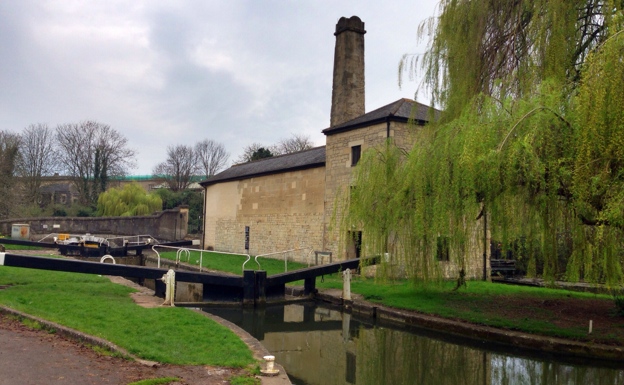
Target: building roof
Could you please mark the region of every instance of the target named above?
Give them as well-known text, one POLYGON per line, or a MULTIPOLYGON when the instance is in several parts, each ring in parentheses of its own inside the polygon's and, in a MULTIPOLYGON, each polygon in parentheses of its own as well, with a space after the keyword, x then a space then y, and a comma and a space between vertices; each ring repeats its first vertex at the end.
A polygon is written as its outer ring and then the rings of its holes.
POLYGON ((204 187, 214 184, 224 182, 238 180, 284 172, 294 171, 318 167, 323 167, 325 164, 325 146, 322 146, 294 153, 266 158, 246 163, 235 165, 224 171, 200 183, 204 187))
POLYGON ((42 193, 71 193, 72 189, 71 183, 69 182, 63 182, 59 183, 54 183, 46 184, 41 186, 39 191, 42 193))
MULTIPOLYGON (((408 122, 412 120, 421 125, 429 121, 430 107, 410 99, 403 98, 346 122, 340 124, 326 129, 322 131, 325 135, 330 135, 388 121, 408 122)), ((434 109, 433 111, 436 117, 439 115, 439 111, 434 109)))

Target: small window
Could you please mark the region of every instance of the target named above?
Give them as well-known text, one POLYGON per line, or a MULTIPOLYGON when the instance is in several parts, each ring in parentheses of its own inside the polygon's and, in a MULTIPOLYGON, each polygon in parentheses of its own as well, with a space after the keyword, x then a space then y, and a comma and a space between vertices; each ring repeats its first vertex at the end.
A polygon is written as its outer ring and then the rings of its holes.
POLYGON ((437 239, 436 255, 436 259, 439 261, 449 261, 450 257, 449 246, 449 238, 447 237, 439 236, 437 239))
POLYGON ((356 166, 360 159, 361 155, 361 145, 351 146, 351 167, 356 166))

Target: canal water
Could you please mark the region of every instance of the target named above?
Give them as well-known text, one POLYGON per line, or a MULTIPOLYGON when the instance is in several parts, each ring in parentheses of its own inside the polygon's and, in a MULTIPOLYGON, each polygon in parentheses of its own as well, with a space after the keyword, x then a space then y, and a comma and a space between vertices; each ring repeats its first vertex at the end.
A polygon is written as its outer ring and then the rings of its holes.
POLYGON ((379 385, 387 384, 398 385, 525 385, 624 385, 624 363, 608 363, 597 361, 579 360, 571 361, 556 357, 531 353, 513 348, 490 345, 486 343, 416 328, 377 323, 332 309, 318 306, 312 303, 287 305, 256 310, 236 308, 204 309, 240 326, 255 337, 276 357, 276 361, 284 366, 294 385, 331 385, 338 384, 379 385))

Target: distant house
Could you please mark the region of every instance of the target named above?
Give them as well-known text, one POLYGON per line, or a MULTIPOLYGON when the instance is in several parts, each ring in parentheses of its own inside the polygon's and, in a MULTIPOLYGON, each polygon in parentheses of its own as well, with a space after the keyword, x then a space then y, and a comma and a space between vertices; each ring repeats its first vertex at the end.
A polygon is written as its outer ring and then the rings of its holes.
POLYGON ((38 204, 42 207, 50 205, 62 205, 69 206, 78 200, 79 196, 72 182, 61 176, 45 177, 39 190, 40 195, 38 204))

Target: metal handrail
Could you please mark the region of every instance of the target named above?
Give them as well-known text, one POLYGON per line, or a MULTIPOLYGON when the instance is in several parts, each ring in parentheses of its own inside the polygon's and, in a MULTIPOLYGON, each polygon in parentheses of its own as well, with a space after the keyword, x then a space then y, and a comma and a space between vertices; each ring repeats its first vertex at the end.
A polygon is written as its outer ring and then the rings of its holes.
MULTIPOLYGON (((191 261, 190 260, 190 253, 191 249, 186 248, 182 247, 161 245, 153 245, 152 250, 157 254, 158 258, 158 268, 160 268, 160 259, 161 257, 159 253, 156 249, 156 247, 171 249, 177 250, 176 253, 176 264, 179 264, 180 259, 182 254, 186 252, 187 258, 187 262, 191 261)), ((191 250, 200 252, 199 269, 201 273, 203 266, 203 252, 211 253, 215 253, 241 256, 247 256, 247 259, 243 265, 243 269, 246 262, 251 258, 249 254, 241 254, 225 252, 211 250, 197 249, 193 249, 191 250)))
POLYGON ((128 243, 141 244, 141 243, 148 244, 152 242, 152 240, 157 243, 159 243, 157 239, 152 236, 148 234, 140 234, 142 235, 122 236, 106 238, 109 242, 111 240, 122 239, 124 244, 125 244, 126 240, 128 243), (146 238, 146 241, 142 242, 140 241, 141 237, 146 238), (136 238, 136 241, 130 241, 130 239, 134 239, 132 238, 136 238))
MULTIPOLYGON (((312 251, 312 249, 308 247, 304 247, 302 248, 290 249, 288 250, 270 253, 262 254, 255 256, 255 260, 259 267, 261 266, 257 260, 258 257, 263 257, 285 253, 302 250, 311 249, 312 251)), ((284 256, 285 272, 287 272, 287 255, 284 256)), ((243 267, 244 269, 244 265, 243 263, 243 267)))
MULTIPOLYGON (((180 258, 183 253, 187 256, 187 263, 191 262, 190 261, 190 252, 188 248, 181 248, 177 250, 176 255, 176 265, 178 265, 180 261, 180 258)), ((201 263, 200 265, 200 270, 201 268, 201 263)))
MULTIPOLYGON (((246 264, 251 258, 250 254, 246 254, 247 258, 245 262, 244 262, 242 266, 242 270, 244 273, 244 268, 246 264)), ((258 261, 256 256, 255 262, 258 264, 258 268, 261 269, 261 267, 258 261)), ((239 255, 241 254, 237 254, 235 255, 239 255)), ((245 255, 244 253, 243 255, 245 255)))

